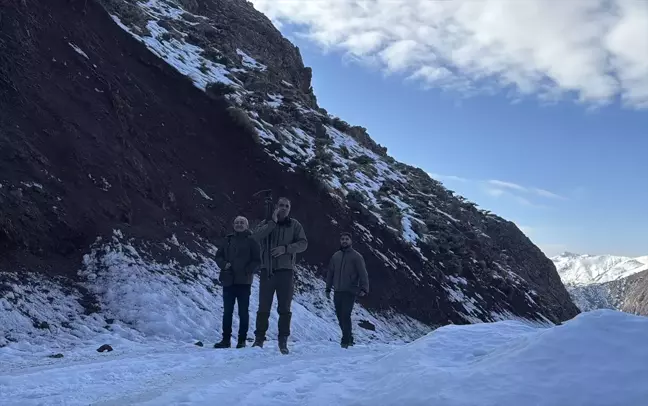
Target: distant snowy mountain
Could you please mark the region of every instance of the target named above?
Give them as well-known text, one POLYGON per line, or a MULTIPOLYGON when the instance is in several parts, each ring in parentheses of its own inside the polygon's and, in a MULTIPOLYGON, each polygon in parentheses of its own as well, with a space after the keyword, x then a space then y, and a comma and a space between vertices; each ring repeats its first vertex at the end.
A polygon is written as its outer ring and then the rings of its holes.
POLYGON ((648 256, 633 258, 629 257, 606 255, 582 255, 567 252, 551 258, 555 265, 562 280, 565 285, 576 286, 583 286, 615 281, 643 271, 648 270, 648 256))
POLYGON ((566 252, 551 258, 555 265, 563 283, 567 288, 574 302, 582 312, 597 309, 614 309, 644 315, 648 315, 648 267, 648 255, 634 258, 629 257, 606 255, 583 255, 566 252))

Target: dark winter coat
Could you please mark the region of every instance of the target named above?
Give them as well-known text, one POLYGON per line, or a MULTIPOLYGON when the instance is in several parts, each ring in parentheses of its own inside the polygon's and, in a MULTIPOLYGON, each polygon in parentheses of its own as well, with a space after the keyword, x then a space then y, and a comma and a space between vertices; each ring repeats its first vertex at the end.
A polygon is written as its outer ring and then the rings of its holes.
POLYGON ((254 237, 261 245, 262 267, 266 269, 272 259, 272 270, 283 269, 288 269, 292 270, 296 261, 296 254, 304 252, 308 246, 308 242, 303 228, 298 220, 291 218, 287 218, 277 223, 271 220, 262 222, 254 233, 254 237), (276 247, 282 246, 286 246, 286 253, 274 259, 267 249, 264 238, 269 236, 270 240, 270 250, 276 247))
POLYGON ((260 248, 258 242, 252 237, 252 233, 248 230, 241 233, 236 232, 232 234, 227 235, 217 252, 215 258, 216 262, 220 269, 220 280, 223 286, 230 286, 234 284, 252 284, 254 273, 261 263, 260 252, 260 248), (231 264, 230 269, 225 269, 227 262, 231 264))
POLYGON ((349 292, 357 294, 361 291, 369 294, 369 284, 368 277, 363 256, 351 247, 346 248, 342 248, 334 254, 330 260, 328 267, 326 283, 326 289, 330 291, 333 287, 336 292, 349 292))

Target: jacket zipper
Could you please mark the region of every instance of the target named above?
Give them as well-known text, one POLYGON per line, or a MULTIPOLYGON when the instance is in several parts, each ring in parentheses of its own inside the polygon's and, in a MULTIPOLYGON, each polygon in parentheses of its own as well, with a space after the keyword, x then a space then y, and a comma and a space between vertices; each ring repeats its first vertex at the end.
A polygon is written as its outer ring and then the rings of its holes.
POLYGON ((346 251, 343 251, 343 255, 341 263, 340 272, 338 283, 338 289, 341 284, 343 273, 343 272, 345 268, 346 255, 346 251))

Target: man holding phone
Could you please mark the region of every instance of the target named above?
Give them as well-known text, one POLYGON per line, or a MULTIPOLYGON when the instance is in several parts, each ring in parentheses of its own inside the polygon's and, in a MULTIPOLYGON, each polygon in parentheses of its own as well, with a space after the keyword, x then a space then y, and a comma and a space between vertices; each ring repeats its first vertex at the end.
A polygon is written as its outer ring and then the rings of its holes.
POLYGON ((261 257, 262 261, 259 294, 259 306, 257 314, 254 347, 263 347, 269 323, 269 318, 275 291, 277 296, 279 318, 278 323, 278 338, 280 351, 284 354, 288 354, 287 339, 290 334, 291 312, 294 284, 294 266, 296 262, 296 254, 304 252, 309 245, 303 228, 299 221, 290 217, 291 203, 288 198, 280 197, 271 219, 262 222, 252 236, 259 242, 267 238, 269 243, 261 244, 261 257))

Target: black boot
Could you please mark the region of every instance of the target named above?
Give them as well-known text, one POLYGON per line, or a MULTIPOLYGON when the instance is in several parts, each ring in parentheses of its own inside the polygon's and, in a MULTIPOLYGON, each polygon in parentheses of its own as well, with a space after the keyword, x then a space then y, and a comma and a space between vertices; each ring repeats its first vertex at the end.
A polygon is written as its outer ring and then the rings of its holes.
POLYGON ((252 347, 256 347, 263 348, 264 343, 264 339, 262 338, 256 337, 254 342, 252 346, 252 347))
POLYGON ((221 348, 230 348, 231 346, 231 342, 230 337, 223 337, 223 339, 219 342, 215 344, 214 343, 214 348, 220 349, 221 348))
POLYGON ((287 345, 287 337, 285 336, 281 336, 283 337, 279 337, 279 348, 281 353, 284 354, 288 354, 289 352, 287 345))
POLYGON ((237 344, 236 348, 238 349, 247 347, 246 346, 246 339, 244 338, 239 338, 237 344))

